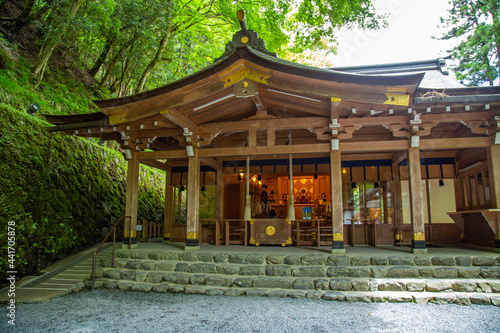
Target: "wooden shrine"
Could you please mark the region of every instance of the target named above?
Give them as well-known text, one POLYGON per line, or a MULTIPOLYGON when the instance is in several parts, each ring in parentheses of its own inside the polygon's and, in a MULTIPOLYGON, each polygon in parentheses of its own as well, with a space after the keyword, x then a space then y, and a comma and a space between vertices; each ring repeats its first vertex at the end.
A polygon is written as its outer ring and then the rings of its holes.
MULTIPOLYGON (((126 215, 132 216, 131 223, 125 226, 125 235, 136 245, 138 172, 141 163, 166 171, 166 190, 164 240, 185 242, 185 250, 197 250, 201 242, 263 246, 267 244, 332 246, 332 253, 344 253, 346 245, 410 245, 414 253, 425 253, 430 245, 467 244, 500 251, 500 87, 456 87, 427 88, 422 84, 426 73, 359 74, 343 70, 315 68, 286 61, 267 51, 263 40, 242 24, 242 28, 226 46, 226 52, 211 65, 192 75, 162 87, 136 95, 95 102, 101 112, 79 115, 46 117, 54 126, 47 129, 83 137, 92 137, 119 142, 128 162, 126 215), (200 204, 206 185, 215 187, 212 202, 216 211, 211 218, 200 218, 200 204), (185 221, 179 221, 181 202, 187 192, 185 221)), ((441 66, 434 64, 437 73, 441 66)))

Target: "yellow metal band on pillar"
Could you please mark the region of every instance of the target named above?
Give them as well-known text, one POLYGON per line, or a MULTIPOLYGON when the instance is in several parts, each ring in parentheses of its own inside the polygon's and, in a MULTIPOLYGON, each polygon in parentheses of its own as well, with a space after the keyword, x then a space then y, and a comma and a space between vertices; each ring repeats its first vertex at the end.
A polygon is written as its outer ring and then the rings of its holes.
POLYGON ((287 224, 291 224, 291 220, 287 219, 286 220, 287 224))
POLYGON ((170 238, 170 233, 164 233, 164 238, 170 238))
POLYGON ((262 73, 247 67, 245 67, 240 70, 220 80, 224 83, 224 88, 228 87, 244 79, 248 79, 260 83, 267 84, 266 79, 270 77, 270 75, 262 73))
POLYGON ((251 219, 250 222, 250 224, 254 224, 255 219, 251 219))
POLYGON ((400 240, 400 235, 399 234, 395 234, 395 238, 396 240, 400 240))
POLYGON ((250 237, 249 242, 251 244, 255 244, 255 239, 252 237, 250 237))
POLYGON ((413 233, 413 240, 418 241, 425 241, 425 234, 422 232, 416 232, 418 233, 413 233))
POLYGON ((132 238, 136 237, 136 231, 132 231, 131 233, 128 231, 124 231, 124 237, 134 237, 132 238))
POLYGON ((385 97, 386 95, 387 99, 384 103, 384 104, 395 105, 408 106, 409 104, 409 95, 397 94, 387 94, 386 92, 385 97))
POLYGON ((500 232, 498 233, 495 234, 495 239, 500 240, 500 232))
POLYGON ((341 102, 341 98, 335 97, 331 97, 331 102, 341 102))
POLYGON ((290 237, 286 240, 286 244, 292 244, 292 240, 290 237))
POLYGON ((343 241, 344 239, 343 233, 335 233, 331 236, 333 237, 333 241, 343 241))
POLYGON ((188 232, 187 235, 187 239, 193 240, 198 239, 198 233, 196 232, 188 232))
POLYGON ((255 246, 260 246, 260 243, 255 243, 255 246))

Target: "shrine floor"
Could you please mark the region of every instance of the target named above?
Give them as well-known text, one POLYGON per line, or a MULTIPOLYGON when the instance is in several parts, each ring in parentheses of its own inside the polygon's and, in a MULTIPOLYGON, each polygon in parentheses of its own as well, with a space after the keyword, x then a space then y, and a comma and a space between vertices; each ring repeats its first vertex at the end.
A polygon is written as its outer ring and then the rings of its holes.
MULTIPOLYGON (((221 245, 217 246, 209 244, 201 244, 200 250, 193 252, 227 253, 270 254, 295 255, 324 254, 331 255, 331 246, 324 246, 320 247, 312 246, 303 246, 299 247, 293 246, 286 247, 278 246, 253 246, 231 245, 227 246, 221 245)), ((364 256, 368 257, 379 256, 417 256, 411 253, 411 248, 407 246, 368 246, 364 245, 356 246, 348 246, 345 247, 345 255, 350 256, 364 256)), ((498 257, 500 254, 483 249, 476 249, 465 245, 461 247, 428 247, 428 254, 418 256, 468 256, 472 257, 479 256, 498 257)), ((163 251, 184 252, 185 243, 175 242, 162 243, 160 239, 154 240, 150 240, 147 242, 139 242, 136 249, 151 251, 159 250, 163 251)))

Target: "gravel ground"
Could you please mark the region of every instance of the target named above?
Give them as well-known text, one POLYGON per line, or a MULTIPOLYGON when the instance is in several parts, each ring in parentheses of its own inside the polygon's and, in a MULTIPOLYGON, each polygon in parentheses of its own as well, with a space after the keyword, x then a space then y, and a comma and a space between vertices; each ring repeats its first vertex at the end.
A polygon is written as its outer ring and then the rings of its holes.
POLYGON ((16 327, 9 325, 6 319, 6 307, 2 305, 4 319, 0 326, 1 332, 500 332, 500 309, 495 306, 481 306, 477 305, 465 306, 454 305, 375 303, 350 303, 320 300, 256 297, 234 297, 114 291, 106 290, 98 290, 93 293, 87 291, 59 298, 43 303, 19 304, 16 308, 16 327))

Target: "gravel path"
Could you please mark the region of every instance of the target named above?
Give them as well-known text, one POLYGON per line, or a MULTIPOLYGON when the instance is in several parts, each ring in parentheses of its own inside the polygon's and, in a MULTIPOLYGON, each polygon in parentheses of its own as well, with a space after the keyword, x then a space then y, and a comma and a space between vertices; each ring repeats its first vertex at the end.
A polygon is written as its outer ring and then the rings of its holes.
POLYGON ((8 324, 6 319, 6 307, 2 306, 3 321, 0 325, 0 331, 5 332, 500 332, 500 309, 495 306, 478 306, 439 305, 429 304, 425 305, 385 303, 351 303, 320 300, 258 297, 234 297, 113 291, 105 290, 98 290, 93 293, 87 291, 70 295, 43 303, 21 304, 16 307, 16 324, 15 328, 8 324))

